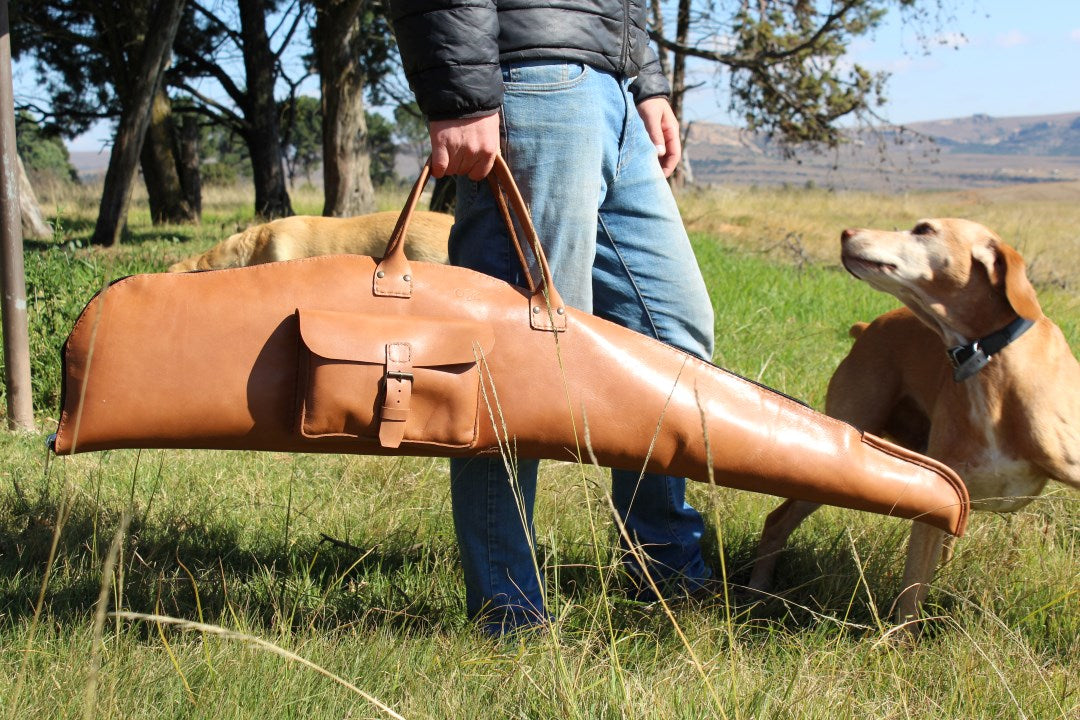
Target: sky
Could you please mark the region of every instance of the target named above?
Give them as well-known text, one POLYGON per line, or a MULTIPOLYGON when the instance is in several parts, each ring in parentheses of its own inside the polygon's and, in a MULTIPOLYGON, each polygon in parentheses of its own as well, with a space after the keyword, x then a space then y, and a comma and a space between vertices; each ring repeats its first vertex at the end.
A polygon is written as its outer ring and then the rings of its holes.
MULTIPOLYGON (((1000 117, 1080 112, 1080 0, 944 0, 945 16, 924 24, 925 33, 932 36, 924 47, 916 27, 904 22, 894 9, 871 35, 853 41, 848 59, 872 71, 889 72, 885 93, 888 100, 882 113, 890 122, 903 123, 964 117, 979 113, 1000 117)), ((726 100, 710 88, 701 88, 687 102, 687 119, 735 124, 726 112, 726 100)))
MULTIPOLYGON (((850 60, 871 70, 890 73, 886 88, 887 105, 879 111, 889 122, 902 123, 963 117, 981 113, 999 117, 1080 112, 1080 0, 941 0, 946 9, 942 18, 924 24, 925 34, 933 36, 925 43, 920 42, 918 28, 904 22, 894 9, 874 34, 854 41, 849 53, 850 60)), ((689 95, 686 105, 686 120, 737 124, 726 111, 726 100, 710 83, 689 95)), ((68 143, 72 150, 98 152, 108 140, 110 132, 106 125, 68 143)))

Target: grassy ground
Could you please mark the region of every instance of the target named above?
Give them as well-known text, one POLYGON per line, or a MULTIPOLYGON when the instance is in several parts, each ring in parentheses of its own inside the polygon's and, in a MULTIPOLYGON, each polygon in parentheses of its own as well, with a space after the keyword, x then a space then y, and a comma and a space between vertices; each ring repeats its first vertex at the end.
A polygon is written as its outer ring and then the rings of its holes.
MULTIPOLYGON (((411 718, 1074 718, 1080 714, 1080 509, 1077 496, 1055 489, 1019 514, 976 516, 952 563, 940 570, 927 607, 931 617, 918 644, 896 637, 886 619, 898 585, 906 532, 904 522, 834 509, 819 511, 796 535, 778 571, 782 597, 756 606, 720 598, 675 609, 629 602, 617 590, 615 535, 607 512, 602 472, 554 463, 543 465, 536 521, 556 633, 521 641, 494 642, 477 636, 465 620, 443 461, 248 453, 121 451, 49 459, 42 444, 57 410, 59 344, 81 306, 109 277, 156 269, 208 246, 247 221, 248 197, 221 194, 209 200, 201 228, 152 228, 140 204, 131 221, 132 241, 115 251, 82 249, 93 215, 76 196, 56 203, 61 229, 55 241, 31 244, 26 255, 40 436, 0 437, 0 717, 190 718, 350 718, 400 716, 411 718), (104 615, 104 608, 171 619, 153 620, 104 615)), ((1076 198, 991 197, 966 206, 961 195, 874 197, 820 192, 728 189, 684 197, 685 211, 717 310, 718 363, 820 406, 828 376, 849 345, 847 327, 896 305, 840 272, 833 258, 839 228, 857 225, 907 225, 915 217, 950 214, 982 219, 1033 255, 1041 301, 1076 347, 1079 342, 1076 198)), ((708 517, 707 559, 737 586, 746 576, 762 518, 777 502, 772 498, 695 484, 691 499, 708 517)), ((318 213, 318 199, 311 193, 293 199, 299 212, 318 213)))
POLYGON ((962 217, 983 223, 1024 254, 1032 276, 1039 284, 1075 287, 1080 278, 1080 198, 1080 182, 1047 185, 1025 185, 939 193, 899 193, 894 195, 848 192, 841 193, 820 189, 795 189, 732 187, 685 193, 682 199, 685 220, 691 229, 716 236, 726 243, 768 252, 771 257, 790 262, 837 262, 840 230, 848 227, 909 228, 921 217, 962 217))

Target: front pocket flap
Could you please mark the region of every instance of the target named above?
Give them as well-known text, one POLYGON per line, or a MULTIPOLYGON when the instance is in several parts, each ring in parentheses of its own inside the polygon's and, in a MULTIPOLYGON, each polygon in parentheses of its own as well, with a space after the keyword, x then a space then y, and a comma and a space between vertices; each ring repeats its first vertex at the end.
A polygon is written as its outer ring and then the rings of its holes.
POLYGON ((411 351, 411 364, 415 367, 432 367, 476 362, 477 354, 488 354, 494 346, 494 331, 489 324, 466 319, 443 317, 388 316, 334 311, 297 309, 301 341, 313 353, 325 359, 382 364, 386 362, 386 346, 393 343, 407 343, 411 351))

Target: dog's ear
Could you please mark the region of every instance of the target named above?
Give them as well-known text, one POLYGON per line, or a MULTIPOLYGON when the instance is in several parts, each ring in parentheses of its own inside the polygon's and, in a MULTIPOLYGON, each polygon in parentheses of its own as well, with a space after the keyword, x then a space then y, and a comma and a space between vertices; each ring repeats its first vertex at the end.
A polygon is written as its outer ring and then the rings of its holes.
POLYGON ((992 283, 999 288, 1003 285, 1006 297, 1013 310, 1020 316, 1028 320, 1035 321, 1043 315, 1034 289, 1027 277, 1025 263, 1021 255, 1011 247, 996 238, 991 238, 986 246, 980 246, 973 251, 973 257, 984 266, 992 283))

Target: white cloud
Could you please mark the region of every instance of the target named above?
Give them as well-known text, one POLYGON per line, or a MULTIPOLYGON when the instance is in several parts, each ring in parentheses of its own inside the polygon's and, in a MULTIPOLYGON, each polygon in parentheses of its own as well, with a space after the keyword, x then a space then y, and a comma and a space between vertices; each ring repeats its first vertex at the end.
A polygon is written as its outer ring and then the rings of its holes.
POLYGON ((1070 40, 1076 42, 1080 42, 1080 27, 1071 31, 1069 35, 1070 40))
POLYGON ((996 42, 1000 47, 1009 48, 1025 45, 1030 42, 1030 38, 1023 33, 1017 30, 1012 30, 997 37, 996 42))

